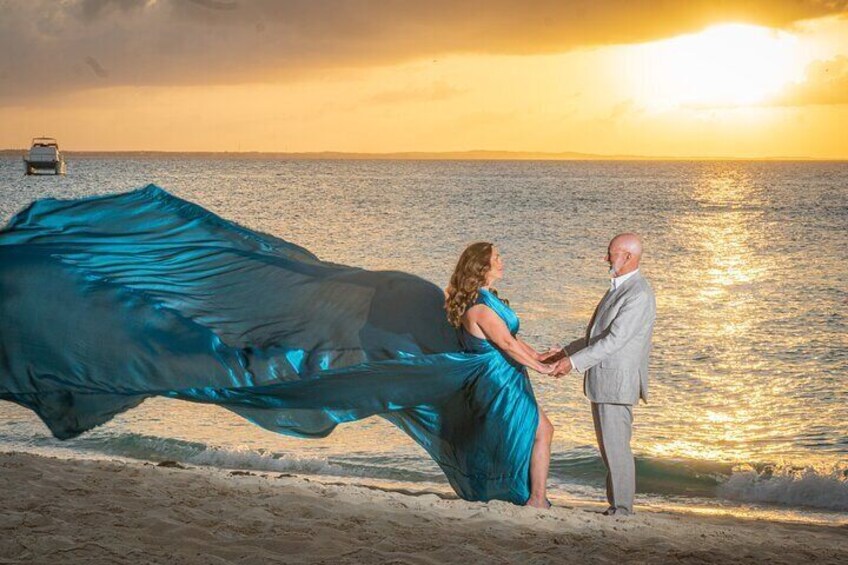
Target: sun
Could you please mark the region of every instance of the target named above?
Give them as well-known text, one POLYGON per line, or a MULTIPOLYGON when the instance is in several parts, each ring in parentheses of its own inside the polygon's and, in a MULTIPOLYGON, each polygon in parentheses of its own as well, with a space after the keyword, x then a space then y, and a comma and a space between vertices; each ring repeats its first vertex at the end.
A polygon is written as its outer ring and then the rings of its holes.
POLYGON ((790 33, 758 26, 742 24, 725 24, 708 28, 699 33, 681 36, 667 40, 633 46, 628 54, 627 71, 643 107, 656 110, 683 108, 741 106, 755 105, 778 93, 786 85, 803 77, 803 64, 798 39, 790 33))

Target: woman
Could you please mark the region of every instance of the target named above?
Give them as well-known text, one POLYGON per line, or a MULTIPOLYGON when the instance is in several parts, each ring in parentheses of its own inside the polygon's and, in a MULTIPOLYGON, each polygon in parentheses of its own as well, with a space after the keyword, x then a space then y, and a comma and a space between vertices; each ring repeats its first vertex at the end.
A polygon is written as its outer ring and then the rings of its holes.
POLYGON ((499 500, 537 505, 543 500, 550 426, 535 404, 522 364, 547 373, 528 346, 513 338, 518 318, 487 289, 503 271, 496 253, 492 264, 492 247, 462 255, 448 312, 454 322, 463 317, 462 343, 445 315, 443 292, 432 283, 402 272, 372 272, 323 261, 292 243, 236 225, 154 185, 126 193, 74 200, 41 199, 20 213, 0 233, 0 398, 33 409, 58 439, 73 438, 156 395, 220 405, 271 431, 301 437, 325 437, 340 423, 378 415, 396 424, 430 454, 460 497, 470 500, 499 500))
MULTIPOLYGON (((535 401, 526 366, 544 374, 550 374, 551 367, 540 362, 543 356, 516 335, 519 329, 519 319, 505 300, 499 299, 492 285, 503 277, 503 262, 498 249, 492 243, 478 242, 467 247, 459 259, 446 292, 446 309, 449 322, 460 330, 460 338, 465 350, 474 353, 489 353, 496 349, 503 357, 492 365, 492 371, 503 373, 504 386, 512 390, 511 394, 535 406, 535 401)), ((535 423, 535 434, 530 464, 530 497, 525 504, 536 507, 549 507, 550 503, 546 497, 546 483, 550 459, 550 449, 554 428, 542 409, 538 408, 537 414, 521 416, 535 423)))

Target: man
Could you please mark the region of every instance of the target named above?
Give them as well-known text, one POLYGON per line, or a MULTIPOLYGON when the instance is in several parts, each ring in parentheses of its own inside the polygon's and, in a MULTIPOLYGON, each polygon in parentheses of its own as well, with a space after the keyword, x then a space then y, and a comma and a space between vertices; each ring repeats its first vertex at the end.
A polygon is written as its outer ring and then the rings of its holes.
POLYGON ((648 361, 656 312, 655 298, 651 286, 639 271, 642 249, 641 239, 635 234, 626 233, 615 236, 609 244, 606 257, 611 278, 611 286, 598 305, 588 327, 586 337, 573 342, 546 361, 558 360, 553 374, 560 376, 574 370, 584 374, 584 392, 591 402, 593 420, 600 453, 607 470, 606 490, 609 506, 604 515, 624 515, 632 513, 635 490, 635 467, 630 445, 634 407, 640 397, 647 403, 648 385, 648 361))

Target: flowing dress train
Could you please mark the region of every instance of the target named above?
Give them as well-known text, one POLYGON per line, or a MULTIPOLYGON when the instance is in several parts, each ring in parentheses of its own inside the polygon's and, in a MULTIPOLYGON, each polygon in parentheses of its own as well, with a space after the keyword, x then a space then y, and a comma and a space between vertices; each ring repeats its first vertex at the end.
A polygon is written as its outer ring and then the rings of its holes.
MULTIPOLYGON (((340 423, 377 415, 391 421, 419 443, 436 461, 459 496, 469 500, 501 499, 521 504, 529 498, 529 462, 539 413, 526 371, 487 341, 456 331, 446 322, 441 289, 421 278, 401 272, 373 272, 322 261, 308 251, 282 239, 241 227, 153 185, 127 193, 73 200, 40 199, 14 217, 0 233, 0 398, 32 409, 60 440, 77 436, 156 395, 220 405, 271 431, 302 437, 325 437, 340 423)), ((492 308, 515 334, 519 324, 514 311, 485 289, 477 300, 492 308)))

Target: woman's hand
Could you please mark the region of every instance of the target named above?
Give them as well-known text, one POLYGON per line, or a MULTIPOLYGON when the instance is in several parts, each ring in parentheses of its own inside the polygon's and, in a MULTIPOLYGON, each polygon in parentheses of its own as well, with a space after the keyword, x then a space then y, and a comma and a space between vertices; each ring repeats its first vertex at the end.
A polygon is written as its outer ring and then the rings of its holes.
POLYGON ((534 369, 541 374, 548 375, 553 374, 557 364, 541 364, 540 366, 534 369))

